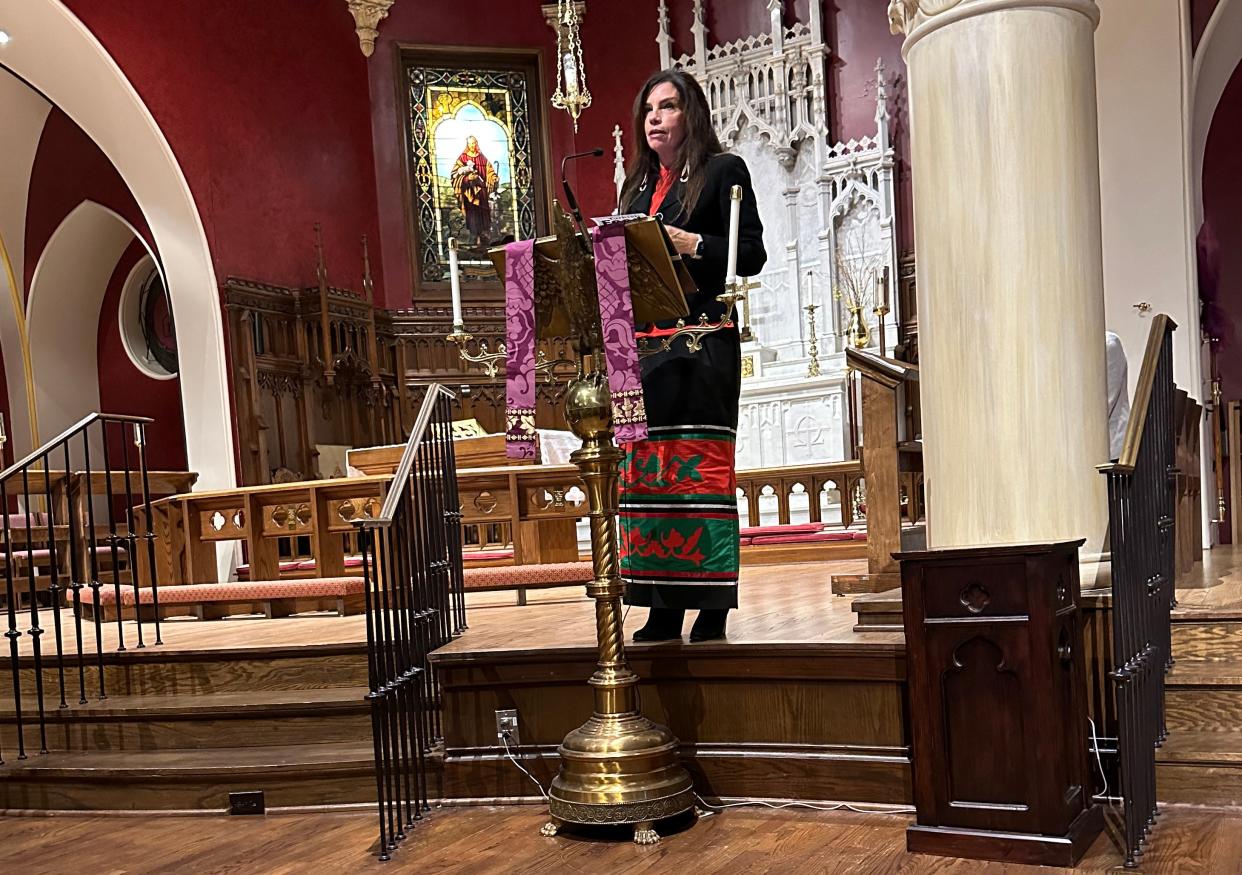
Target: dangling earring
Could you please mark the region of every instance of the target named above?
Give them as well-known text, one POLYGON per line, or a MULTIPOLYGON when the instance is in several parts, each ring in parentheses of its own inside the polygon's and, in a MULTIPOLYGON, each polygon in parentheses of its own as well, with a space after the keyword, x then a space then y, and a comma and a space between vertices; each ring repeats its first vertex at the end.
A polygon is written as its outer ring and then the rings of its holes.
POLYGON ((647 189, 648 185, 649 177, 645 176, 643 180, 638 188, 638 191, 643 192, 647 189))
POLYGON ((687 165, 683 167, 683 170, 680 177, 680 182, 684 184, 688 182, 689 178, 689 167, 687 162, 687 165))

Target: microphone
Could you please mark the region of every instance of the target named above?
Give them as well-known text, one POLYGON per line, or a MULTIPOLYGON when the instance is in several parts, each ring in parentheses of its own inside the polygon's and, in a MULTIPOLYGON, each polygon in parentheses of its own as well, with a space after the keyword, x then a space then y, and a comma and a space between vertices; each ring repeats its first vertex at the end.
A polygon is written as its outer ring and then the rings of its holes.
POLYGON ((598 147, 590 150, 567 155, 563 158, 561 168, 561 180, 567 203, 572 215, 585 238, 587 237, 585 223, 577 201, 572 189, 566 177, 566 166, 569 161, 587 157, 600 157, 604 155, 604 149, 598 147))

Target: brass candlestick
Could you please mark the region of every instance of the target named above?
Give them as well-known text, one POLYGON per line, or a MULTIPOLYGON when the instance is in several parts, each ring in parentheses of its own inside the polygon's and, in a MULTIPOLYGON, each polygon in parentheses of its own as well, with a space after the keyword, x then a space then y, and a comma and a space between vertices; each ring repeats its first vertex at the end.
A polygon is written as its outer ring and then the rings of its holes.
POLYGON ((691 809, 695 803, 691 778, 678 761, 678 741, 667 728, 641 716, 638 695, 639 677, 629 669, 625 655, 622 602, 624 587, 619 576, 617 527, 619 464, 624 453, 613 444, 611 403, 605 373, 590 366, 585 374, 570 384, 566 398, 566 418, 573 433, 584 442, 571 456, 584 481, 588 501, 594 578, 587 586, 587 595, 595 599, 598 658, 597 669, 589 681, 594 697, 594 712, 582 726, 567 735, 560 746, 561 767, 549 791, 550 820, 541 833, 555 836, 564 822, 583 824, 634 824, 634 842, 652 845, 660 840, 653 823, 691 809))
POLYGON ((804 309, 808 313, 809 321, 808 331, 810 336, 810 350, 809 348, 810 362, 808 368, 808 377, 817 377, 821 375, 821 370, 818 355, 817 332, 816 327, 815 312, 818 307, 814 304, 809 304, 804 309))
POLYGON ((886 343, 885 336, 885 317, 890 312, 887 304, 882 304, 872 310, 877 319, 877 325, 879 353, 882 358, 886 355, 885 347, 886 343))
MULTIPOLYGON (((566 215, 555 209, 557 240, 555 260, 536 249, 537 264, 549 264, 556 281, 547 287, 556 289, 554 313, 568 317, 568 335, 577 338, 580 365, 577 377, 566 388, 566 421, 583 446, 571 455, 584 483, 588 504, 594 577, 585 590, 595 601, 598 666, 589 681, 594 701, 593 713, 583 725, 567 734, 558 750, 562 765, 548 793, 550 818, 541 833, 554 836, 564 823, 633 826, 634 842, 648 845, 660 840, 653 823, 694 808, 692 779, 678 760, 678 741, 668 729, 642 716, 637 688, 640 678, 629 669, 625 654, 622 602, 624 587, 619 575, 617 520, 619 508, 619 466, 624 453, 613 443, 612 408, 607 379, 592 254, 566 215)), ((459 323, 447 339, 461 346, 463 360, 483 365, 493 377, 507 354, 503 346, 471 355, 465 347, 470 337, 459 323)), ((740 295, 735 287, 721 296, 729 310, 723 322, 710 326, 705 319, 678 332, 694 351, 706 333, 732 325, 733 309, 740 295)), ((502 250, 495 251, 494 262, 503 257, 502 250)), ((644 289, 634 288, 636 302, 644 289)))

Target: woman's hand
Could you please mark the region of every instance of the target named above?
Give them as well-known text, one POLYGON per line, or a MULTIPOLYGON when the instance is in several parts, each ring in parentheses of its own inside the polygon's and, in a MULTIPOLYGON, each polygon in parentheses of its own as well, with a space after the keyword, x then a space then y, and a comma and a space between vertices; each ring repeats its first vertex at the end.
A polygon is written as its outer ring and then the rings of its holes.
POLYGON ((701 235, 670 226, 664 227, 677 253, 684 256, 694 256, 701 235))

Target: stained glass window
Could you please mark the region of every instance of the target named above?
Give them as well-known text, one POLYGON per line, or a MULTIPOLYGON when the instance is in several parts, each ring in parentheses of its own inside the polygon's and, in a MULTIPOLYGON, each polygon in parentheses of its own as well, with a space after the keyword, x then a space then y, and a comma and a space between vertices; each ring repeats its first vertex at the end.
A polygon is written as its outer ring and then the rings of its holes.
POLYGON ((510 240, 537 236, 536 153, 532 135, 532 101, 530 73, 520 69, 469 69, 407 60, 405 71, 409 102, 409 140, 414 219, 417 235, 418 275, 424 283, 448 282, 448 239, 457 237, 463 282, 495 282, 497 278, 486 253, 491 245, 510 240))

